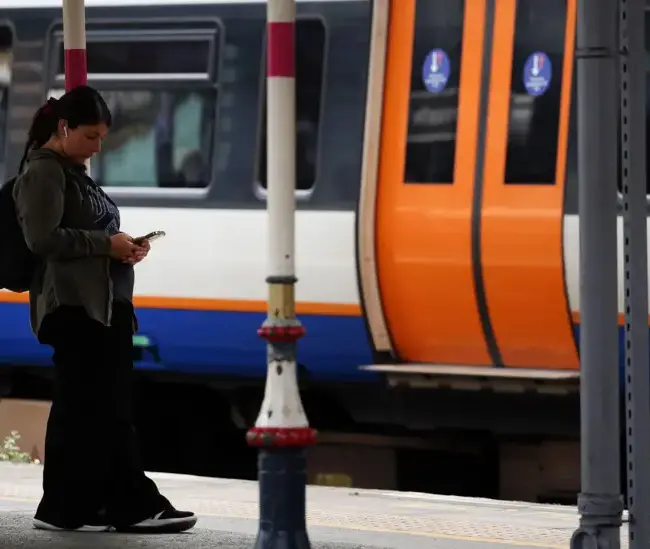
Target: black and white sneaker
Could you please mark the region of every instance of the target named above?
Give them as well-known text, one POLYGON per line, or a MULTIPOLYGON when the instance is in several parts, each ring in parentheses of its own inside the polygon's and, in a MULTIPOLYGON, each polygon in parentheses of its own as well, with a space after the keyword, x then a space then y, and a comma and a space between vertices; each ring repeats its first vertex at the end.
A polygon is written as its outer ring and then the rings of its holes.
POLYGON ((74 527, 58 525, 35 518, 33 521, 33 526, 35 529, 51 531, 64 531, 85 532, 90 533, 107 532, 112 530, 112 526, 105 524, 84 524, 74 527))
POLYGON ((170 507, 157 513, 151 517, 135 524, 125 527, 116 527, 116 531, 120 532, 137 533, 178 533, 189 530, 195 526, 198 519, 192 512, 180 511, 170 507))

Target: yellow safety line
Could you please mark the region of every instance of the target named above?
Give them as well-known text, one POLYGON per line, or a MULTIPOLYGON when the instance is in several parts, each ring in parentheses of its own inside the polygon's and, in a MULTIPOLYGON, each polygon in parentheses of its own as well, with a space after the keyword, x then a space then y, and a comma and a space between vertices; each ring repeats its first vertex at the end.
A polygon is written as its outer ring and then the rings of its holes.
MULTIPOLYGON (((414 531, 389 529, 361 526, 345 526, 333 523, 309 521, 309 526, 333 528, 347 530, 390 534, 419 536, 423 537, 445 539, 459 541, 466 541, 487 544, 492 544, 523 547, 531 547, 543 549, 566 549, 566 545, 559 545, 548 543, 524 541, 525 540, 507 540, 496 538, 479 537, 448 534, 440 533, 429 531, 414 531)), ((243 515, 237 515, 219 514, 202 512, 197 515, 216 518, 236 519, 255 520, 250 517, 243 515)), ((0 500, 4 500, 28 503, 37 503, 40 501, 32 498, 22 498, 10 496, 0 496, 0 500)))

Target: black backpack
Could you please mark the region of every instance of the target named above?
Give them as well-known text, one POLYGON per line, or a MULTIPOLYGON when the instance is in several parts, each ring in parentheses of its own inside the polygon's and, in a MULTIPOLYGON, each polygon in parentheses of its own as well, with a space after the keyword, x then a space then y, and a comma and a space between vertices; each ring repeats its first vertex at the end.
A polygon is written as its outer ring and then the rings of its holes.
POLYGON ((39 264, 39 260, 31 251, 27 245, 17 217, 13 195, 13 191, 17 177, 6 182, 0 189, 0 289, 6 289, 14 292, 21 293, 29 290, 36 270, 39 264))

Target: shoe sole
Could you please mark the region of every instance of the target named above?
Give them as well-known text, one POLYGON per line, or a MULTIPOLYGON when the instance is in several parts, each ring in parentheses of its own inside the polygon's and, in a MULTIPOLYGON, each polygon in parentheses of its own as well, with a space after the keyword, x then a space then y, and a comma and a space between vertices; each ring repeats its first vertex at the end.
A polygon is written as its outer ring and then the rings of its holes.
POLYGON ((92 533, 107 532, 112 530, 112 526, 95 526, 85 525, 78 528, 66 528, 58 527, 40 520, 34 518, 33 522, 33 526, 35 529, 51 531, 57 531, 61 532, 66 531, 77 532, 92 533))
POLYGON ((126 533, 178 533, 186 531, 194 527, 198 521, 198 517, 192 517, 188 518, 180 518, 157 520, 149 524, 142 524, 123 527, 115 527, 115 532, 126 533))

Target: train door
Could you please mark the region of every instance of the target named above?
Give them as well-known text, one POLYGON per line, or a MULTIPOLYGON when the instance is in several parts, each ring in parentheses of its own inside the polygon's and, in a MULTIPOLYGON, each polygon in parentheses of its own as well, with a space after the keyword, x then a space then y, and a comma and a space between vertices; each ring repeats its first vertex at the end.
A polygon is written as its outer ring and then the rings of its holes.
POLYGON ((377 280, 377 296, 388 336, 382 339, 382 323, 377 321, 362 263, 362 294, 373 340, 403 362, 488 365, 490 361, 475 297, 472 258, 473 185, 477 167, 477 135, 483 127, 480 105, 484 74, 482 70, 487 12, 485 0, 399 0, 391 5, 387 38, 377 182, 374 249, 361 245, 364 260, 373 255, 377 280))
POLYGON ((496 4, 494 34, 490 67, 491 80, 487 116, 486 156, 482 181, 481 242, 481 266, 485 297, 489 312, 492 342, 500 365, 511 367, 561 369, 577 369, 579 361, 567 296, 563 245, 564 203, 576 20, 576 0, 499 0, 496 4))
POLYGON ((359 265, 362 299, 374 348, 397 362, 436 365, 459 372, 458 366, 523 366, 547 376, 542 370, 577 369, 578 360, 565 288, 562 242, 563 200, 575 22, 575 0, 398 0, 376 1, 371 57, 366 125, 366 153, 359 211, 359 265), (537 90, 529 75, 538 70, 542 78, 553 68, 548 88, 537 90), (381 117, 371 116, 381 79, 381 117), (376 173, 371 172, 373 141, 377 141, 376 173))

